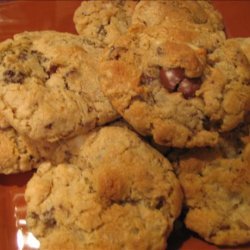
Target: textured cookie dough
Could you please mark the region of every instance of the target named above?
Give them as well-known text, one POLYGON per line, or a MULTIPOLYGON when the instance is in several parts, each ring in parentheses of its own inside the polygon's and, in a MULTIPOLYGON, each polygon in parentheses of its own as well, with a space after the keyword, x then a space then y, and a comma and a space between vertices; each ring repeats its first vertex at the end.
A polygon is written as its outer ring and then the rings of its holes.
POLYGON ((229 133, 220 139, 219 147, 212 149, 201 149, 189 152, 180 158, 177 167, 177 171, 184 193, 186 206, 189 208, 185 219, 185 223, 188 228, 194 231, 207 241, 219 245, 228 245, 233 246, 246 243, 250 241, 250 169, 250 125, 245 130, 245 136, 241 137, 240 134, 233 135, 229 133))
MULTIPOLYGON (((101 68, 101 83, 105 94, 119 113, 142 135, 152 135, 156 143, 167 146, 179 147, 212 146, 216 145, 218 141, 218 131, 228 131, 234 128, 244 120, 244 115, 248 112, 249 100, 249 82, 250 76, 249 63, 239 46, 229 40, 213 52, 207 55, 207 50, 199 43, 203 40, 196 38, 185 33, 175 36, 172 30, 163 25, 155 27, 143 28, 135 26, 106 51, 101 68), (185 78, 189 81, 200 80, 200 90, 196 91, 193 98, 185 98, 181 92, 168 90, 161 79, 161 73, 166 69, 172 70, 181 69, 184 73, 185 78)), ((200 37, 208 35, 208 33, 203 33, 200 37)))
POLYGON ((234 38, 230 40, 234 41, 239 44, 240 47, 245 54, 249 61, 250 63, 250 37, 246 37, 248 38, 234 38))
POLYGON ((196 24, 206 26, 211 30, 223 30, 224 28, 223 22, 221 14, 217 11, 209 1, 184 1, 180 0, 168 1, 170 0, 153 1, 141 0, 137 5, 133 14, 132 23, 140 22, 146 26, 159 25, 164 21, 175 22, 183 22, 196 24))
POLYGON ((61 247, 65 249, 139 249, 162 249, 166 249, 166 240, 173 227, 173 222, 180 213, 182 202, 182 193, 179 183, 172 170, 172 166, 163 156, 139 139, 136 134, 126 128, 111 126, 102 128, 89 134, 82 143, 78 152, 79 160, 76 164, 61 164, 56 166, 46 163, 39 167, 37 172, 28 183, 25 195, 27 203, 27 220, 29 228, 41 242, 41 249, 57 249, 61 247))
POLYGON ((190 34, 194 34, 193 29, 200 33, 204 30, 209 33, 210 37, 206 37, 208 42, 213 41, 209 48, 216 45, 226 38, 223 29, 224 27, 220 13, 214 9, 210 3, 205 1, 132 1, 125 1, 83 1, 80 7, 75 12, 74 17, 74 21, 77 32, 81 35, 84 35, 98 41, 100 41, 107 45, 112 44, 121 35, 127 32, 127 31, 132 25, 141 24, 146 26, 161 25, 163 23, 172 29, 176 29, 180 32, 184 30, 189 30, 190 34))
POLYGON ((5 129, 9 127, 10 127, 9 123, 7 122, 4 116, 0 113, 0 131, 1 129, 5 129))
POLYGON ((14 129, 10 128, 4 130, 0 129, 0 173, 9 174, 28 171, 35 167, 35 165, 39 162, 39 158, 37 150, 31 145, 22 137, 17 135, 14 129))
POLYGON ((36 142, 32 141, 25 137, 18 134, 12 127, 9 127, 4 129, 0 129, 0 174, 10 174, 29 171, 30 170, 37 167, 40 163, 51 158, 52 158, 53 152, 57 148, 56 143, 52 144, 44 142, 36 142))
POLYGON ((83 1, 80 6, 76 10, 73 18, 77 32, 80 34, 103 43, 107 45, 115 41, 121 34, 125 33, 131 24, 131 20, 134 9, 138 1, 117 0, 111 1, 107 1, 83 1))
MULTIPOLYGON (((188 100, 184 99, 181 93, 170 93, 164 88, 160 82, 159 76, 161 67, 168 67, 172 68, 179 67, 185 68, 185 73, 191 77, 197 77, 201 75, 206 65, 206 51, 193 45, 191 46, 185 43, 177 43, 168 40, 168 36, 165 35, 165 28, 158 27, 145 29, 135 28, 113 45, 106 54, 105 59, 102 64, 101 77, 101 82, 105 93, 110 100, 114 107, 137 131, 143 135, 153 135, 155 141, 159 144, 178 147, 187 147, 213 145, 217 144, 217 133, 205 130, 203 123, 207 120, 203 113, 204 106, 202 100, 196 98, 192 98, 188 100)), ((184 40, 190 39, 183 36, 184 40)))
POLYGON ((28 171, 35 167, 38 162, 39 162, 39 158, 38 153, 34 146, 33 146, 23 137, 18 135, 16 131, 11 127, 5 119, 3 115, 2 116, 0 112, 0 174, 9 174, 28 171))
POLYGON ((16 35, 13 40, 11 39, 5 41, 0 44, 0 111, 5 118, 20 134, 25 135, 35 140, 41 140, 54 141, 81 133, 85 133, 96 126, 109 122, 116 118, 117 114, 111 106, 109 102, 104 96, 100 88, 97 70, 101 47, 95 48, 95 44, 90 44, 85 38, 70 34, 51 31, 43 31, 39 32, 27 32, 16 35))
POLYGON ((244 118, 250 111, 250 62, 247 58, 244 50, 241 49, 241 44, 235 39, 228 39, 225 44, 208 56, 208 65, 204 73, 204 81, 200 90, 197 91, 197 95, 203 99, 205 104, 205 115, 209 117, 211 124, 221 132, 229 131, 238 126, 242 122, 244 122, 244 118))
POLYGON ((132 17, 132 24, 141 24, 147 27, 164 25, 170 30, 173 35, 173 39, 176 39, 176 36, 191 36, 196 37, 201 40, 200 44, 210 50, 212 50, 222 43, 225 39, 224 27, 221 14, 217 11, 214 8, 208 1, 187 1, 179 0, 171 1, 167 0, 163 1, 149 1, 145 0, 138 3, 132 17))

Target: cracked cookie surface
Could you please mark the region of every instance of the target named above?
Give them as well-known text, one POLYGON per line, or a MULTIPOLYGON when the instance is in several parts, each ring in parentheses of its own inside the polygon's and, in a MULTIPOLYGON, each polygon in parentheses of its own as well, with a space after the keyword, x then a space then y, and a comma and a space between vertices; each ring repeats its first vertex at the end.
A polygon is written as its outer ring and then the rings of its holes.
POLYGON ((5 129, 9 127, 10 127, 10 125, 6 120, 4 116, 0 113, 0 131, 1 129, 5 129))
POLYGON ((210 31, 210 37, 206 36, 207 42, 211 41, 216 44, 222 41, 225 37, 223 30, 224 28, 221 15, 213 7, 209 2, 203 1, 149 1, 144 1, 83 1, 80 7, 76 11, 74 15, 74 20, 76 29, 80 35, 84 35, 96 40, 101 41, 108 45, 113 43, 119 36, 127 32, 131 25, 138 24, 142 24, 146 26, 160 25, 164 22, 169 28, 182 30, 183 26, 193 34, 192 30, 196 29, 196 31, 202 33, 202 30, 210 31))
POLYGON ((77 32, 81 35, 88 37, 90 37, 95 40, 100 41, 106 45, 110 44, 118 38, 122 34, 126 32, 130 25, 133 12, 136 5, 138 1, 119 0, 109 1, 83 1, 74 14, 74 18, 73 18, 77 32))
POLYGON ((54 141, 72 136, 76 134, 86 132, 98 125, 111 121, 117 117, 116 113, 109 102, 104 96, 100 88, 97 71, 99 55, 103 48, 95 43, 91 44, 89 39, 66 33, 62 33, 51 31, 42 31, 40 32, 27 32, 16 35, 13 40, 11 39, 1 43, 0 48, 0 109, 5 118, 20 134, 25 135, 35 140, 41 140, 54 141))
POLYGON ((34 142, 25 137, 18 134, 5 120, 0 113, 0 174, 10 174, 29 171, 30 170, 37 167, 40 163, 51 158, 52 153, 56 148, 57 145, 44 142, 34 142))
MULTIPOLYGON (((107 50, 101 66, 101 82, 104 92, 118 112, 142 135, 152 135, 156 143, 167 146, 179 147, 214 146, 218 141, 218 131, 228 131, 234 128, 244 120, 244 115, 248 112, 249 94, 249 63, 241 50, 229 40, 214 51, 207 54, 206 46, 201 46, 202 39, 188 35, 184 32, 178 35, 166 26, 153 26, 146 28, 136 25, 125 35, 107 50), (217 94, 217 98, 210 98, 217 94)), ((201 36, 209 34, 205 32, 201 36)))
POLYGON ((250 63, 250 37, 245 37, 243 38, 234 38, 230 40, 232 40, 236 43, 238 43, 238 44, 248 59, 250 63))
POLYGON ((249 123, 243 127, 245 131, 240 127, 235 131, 226 133, 220 138, 220 142, 216 148, 212 149, 197 149, 179 156, 179 162, 176 166, 177 173, 184 192, 184 202, 188 209, 185 221, 186 226, 197 233, 207 241, 219 245, 227 245, 234 246, 250 242, 250 200, 249 196, 250 190, 250 129, 249 123))
POLYGON ((217 127, 220 132, 226 132, 231 130, 238 126, 240 123, 244 122, 245 117, 250 111, 250 62, 247 57, 247 51, 240 46, 242 46, 237 39, 228 39, 224 44, 208 56, 208 62, 204 74, 204 81, 201 87, 197 92, 197 96, 201 97, 204 101, 205 107, 204 111, 205 115, 209 117, 212 126, 217 127))
POLYGON ((217 11, 214 8, 208 1, 184 1, 180 0, 168 1, 170 0, 162 1, 149 1, 145 0, 138 3, 132 17, 132 24, 141 24, 147 27, 164 25, 171 31, 174 40, 178 40, 178 37, 187 35, 196 37, 197 42, 200 38, 200 45, 203 46, 207 49, 212 50, 225 40, 224 27, 221 14, 217 11))
POLYGON ((29 228, 41 242, 41 249, 56 249, 62 246, 67 249, 138 249, 138 245, 142 249, 166 249, 166 240, 173 227, 173 222, 180 213, 182 202, 182 192, 178 181, 174 173, 171 165, 163 156, 139 139, 137 135, 126 128, 110 126, 92 132, 82 141, 78 152, 79 160, 73 164, 61 164, 56 166, 46 163, 38 168, 37 172, 32 178, 28 184, 25 195, 27 203, 27 220, 29 228))
POLYGON ((18 136, 16 132, 13 128, 9 128, 5 129, 0 129, 0 174, 9 174, 28 171, 35 167, 39 162, 39 155, 35 147, 28 143, 22 136, 18 136))
POLYGON ((133 14, 133 23, 138 22, 142 23, 147 26, 158 25, 165 21, 176 22, 180 22, 184 21, 189 23, 193 23, 201 25, 205 25, 212 30, 223 30, 224 28, 223 22, 221 14, 217 11, 209 1, 189 1, 175 0, 171 1, 167 0, 153 1, 141 0, 137 5, 135 10, 133 14))

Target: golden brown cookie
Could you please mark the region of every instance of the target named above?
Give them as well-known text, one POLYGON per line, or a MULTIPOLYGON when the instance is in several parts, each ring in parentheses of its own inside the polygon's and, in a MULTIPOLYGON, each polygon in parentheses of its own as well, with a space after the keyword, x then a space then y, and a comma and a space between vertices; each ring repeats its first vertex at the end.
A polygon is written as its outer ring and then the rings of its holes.
POLYGON ((18 136, 14 129, 10 128, 6 129, 0 129, 0 173, 9 174, 28 171, 34 168, 39 161, 39 155, 35 147, 28 143, 28 142, 24 137, 18 136))
POLYGON ((250 62, 247 58, 245 53, 241 48, 241 46, 237 40, 233 39, 228 39, 225 44, 208 56, 208 61, 207 66, 204 72, 204 80, 199 91, 197 91, 197 96, 203 99, 205 106, 204 112, 207 117, 209 117, 210 122, 209 126, 213 126, 221 132, 229 131, 233 129, 243 122, 245 117, 250 112, 250 62))
POLYGON ((219 145, 214 149, 197 149, 180 156, 179 163, 176 168, 185 196, 185 203, 188 209, 185 221, 186 226, 197 233, 207 241, 219 245, 227 245, 234 246, 250 242, 250 197, 249 199, 250 188, 250 125, 244 127, 244 132, 242 128, 233 132, 225 134, 220 139, 219 145))
POLYGON ((124 127, 109 126, 99 129, 87 135, 78 148, 78 160, 71 164, 61 164, 56 166, 46 163, 39 167, 37 172, 32 178, 28 184, 25 196, 27 203, 27 220, 29 228, 41 242, 41 249, 56 249, 60 246, 69 249, 138 249, 138 245, 142 249, 165 249, 167 238, 172 229, 174 221, 180 213, 182 202, 182 192, 177 179, 170 164, 163 156, 139 139, 136 134, 124 127))
POLYGON ((10 39, 0 44, 0 111, 5 118, 20 134, 25 135, 34 140, 56 141, 60 139, 67 138, 78 134, 87 132, 93 128, 111 121, 118 116, 107 99, 101 91, 97 72, 99 55, 102 48, 89 43, 88 39, 71 34, 52 31, 42 31, 38 32, 26 32, 14 36, 14 39, 10 39))
POLYGON ((130 25, 133 12, 136 5, 138 1, 129 0, 117 0, 109 1, 105 0, 101 1, 82 1, 81 5, 77 9, 74 14, 74 21, 76 29, 79 34, 101 42, 107 45, 113 42, 122 34, 126 32, 130 25))
POLYGON ((172 34, 175 34, 173 39, 177 40, 179 39, 175 36, 179 34, 183 36, 188 35, 198 36, 201 40, 200 44, 211 50, 215 48, 225 39, 225 35, 223 31, 224 27, 221 14, 217 11, 214 8, 208 1, 194 1, 172 0, 153 1, 141 0, 136 6, 132 19, 132 24, 141 24, 146 27, 163 25, 169 28, 172 34))
POLYGON ((248 110, 248 105, 250 98, 250 88, 248 83, 250 78, 249 63, 246 57, 237 44, 228 40, 213 52, 209 53, 206 44, 207 39, 201 39, 201 37, 209 37, 209 33, 204 32, 200 34, 195 32, 196 36, 190 35, 189 31, 179 33, 166 25, 148 27, 134 26, 129 32, 114 43, 106 52, 101 68, 101 82, 104 92, 111 102, 113 106, 123 117, 129 123, 142 135, 152 135, 156 143, 163 145, 182 148, 190 147, 215 146, 218 141, 218 132, 229 131, 244 121, 244 117, 248 110))
POLYGON ((53 152, 56 149, 57 145, 55 142, 54 144, 40 141, 39 142, 35 142, 31 140, 24 136, 19 135, 12 127, 7 127, 9 128, 0 129, 0 174, 10 174, 29 171, 32 169, 37 168, 40 163, 44 161, 48 160, 52 158, 53 152))

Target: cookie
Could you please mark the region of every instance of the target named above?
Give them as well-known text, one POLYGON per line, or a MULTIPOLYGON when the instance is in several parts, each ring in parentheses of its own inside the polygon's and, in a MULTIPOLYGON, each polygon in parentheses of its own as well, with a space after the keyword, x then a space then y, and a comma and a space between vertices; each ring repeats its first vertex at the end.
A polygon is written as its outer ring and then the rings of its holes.
POLYGON ((200 88, 197 92, 197 96, 201 97, 205 104, 205 114, 210 120, 210 126, 213 126, 222 132, 226 132, 232 130, 244 121, 245 116, 250 112, 250 64, 244 52, 241 48, 241 45, 234 39, 228 39, 225 44, 208 56, 208 65, 204 73, 204 81, 200 88))
POLYGON ((250 190, 250 126, 245 130, 245 135, 240 142, 240 134, 233 135, 230 133, 220 139, 219 145, 214 149, 203 149, 193 150, 180 157, 177 170, 181 184, 183 188, 185 199, 185 203, 188 209, 185 221, 186 226, 197 233, 207 241, 217 245, 222 245, 234 246, 250 242, 250 234, 249 230, 250 224, 250 200, 249 196, 250 190))
POLYGON ((132 23, 141 23, 148 27, 154 25, 160 25, 163 21, 176 22, 181 22, 192 23, 200 25, 204 25, 213 30, 223 30, 224 26, 221 14, 217 11, 209 1, 188 1, 176 0, 170 1, 166 0, 158 1, 153 1, 141 0, 136 6, 135 10, 132 17, 132 23))
POLYGON ((83 1, 79 7, 75 11, 73 20, 75 24, 76 29, 79 34, 101 42, 106 45, 110 44, 116 40, 120 35, 126 32, 129 27, 131 23, 131 18, 135 7, 138 1, 127 1, 123 0, 107 1, 83 1))
POLYGON ((209 33, 197 34, 191 37, 188 33, 176 33, 165 25, 143 28, 139 26, 135 26, 106 51, 101 67, 101 83, 105 94, 109 99, 114 107, 123 117, 129 123, 143 136, 152 135, 157 144, 179 148, 190 147, 215 146, 218 141, 218 131, 228 131, 234 128, 244 120, 249 100, 249 64, 237 45, 233 45, 230 40, 224 43, 213 52, 209 52, 205 47, 201 46, 202 36, 209 36, 209 33), (212 74, 220 69, 220 74, 212 74), (217 62, 212 58, 218 57, 217 62), (224 58, 223 53, 229 55, 224 58))
POLYGON ((27 32, 16 35, 13 40, 11 39, 5 41, 0 44, 0 111, 7 121, 21 134, 29 137, 34 140, 43 140, 51 142, 70 137, 80 133, 85 133, 96 126, 104 124, 113 120, 118 116, 107 99, 101 91, 97 71, 101 47, 94 48, 96 44, 91 44, 85 38, 70 34, 51 31, 42 31, 40 32, 27 32))
POLYGON ((39 167, 37 172, 28 183, 25 195, 27 203, 27 221, 29 228, 41 242, 41 249, 58 249, 61 245, 65 249, 137 249, 139 245, 141 249, 166 249, 166 240, 173 227, 173 222, 180 213, 182 202, 182 193, 177 179, 169 162, 159 153, 139 139, 136 134, 124 127, 108 126, 92 132, 83 140, 78 150, 78 161, 73 164, 61 164, 56 166, 46 163, 39 167))
POLYGON ((140 1, 137 5, 133 14, 132 19, 132 24, 141 24, 147 27, 164 25, 168 27, 173 35, 173 39, 176 39, 176 35, 181 34, 182 36, 187 34, 200 37, 202 41, 201 44, 206 43, 206 49, 212 50, 222 42, 225 40, 224 26, 221 14, 217 11, 214 8, 209 2, 205 1, 180 1, 176 0, 172 1, 164 0, 166 1, 140 1), (206 36, 203 34, 206 33, 206 36))

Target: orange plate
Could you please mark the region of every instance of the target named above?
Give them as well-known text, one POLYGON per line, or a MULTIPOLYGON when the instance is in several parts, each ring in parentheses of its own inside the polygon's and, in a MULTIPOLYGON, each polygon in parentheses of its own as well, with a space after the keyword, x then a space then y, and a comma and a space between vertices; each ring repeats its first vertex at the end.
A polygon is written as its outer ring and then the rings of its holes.
MULTIPOLYGON (((71 32, 75 33, 72 17, 75 9, 80 5, 80 1, 42 1, 37 0, 31 1, 10 1, 0 0, 0 41, 13 36, 16 33, 25 31, 44 30, 50 29, 60 31, 71 32)), ((32 172, 28 173, 8 176, 0 175, 0 250, 26 250, 37 249, 38 243, 27 230, 25 224, 25 204, 23 194, 26 184, 32 175, 32 172)), ((229 37, 233 37, 240 36, 245 37, 250 36, 250 17, 249 13, 250 7, 250 1, 220 1, 218 0, 213 3, 223 15, 227 33, 229 37)), ((218 250, 220 249, 203 241, 186 230, 181 227, 170 237, 168 250, 218 250)), ((233 248, 239 250, 250 250, 250 244, 249 246, 233 248)), ((222 248, 225 250, 230 248, 222 248)))

